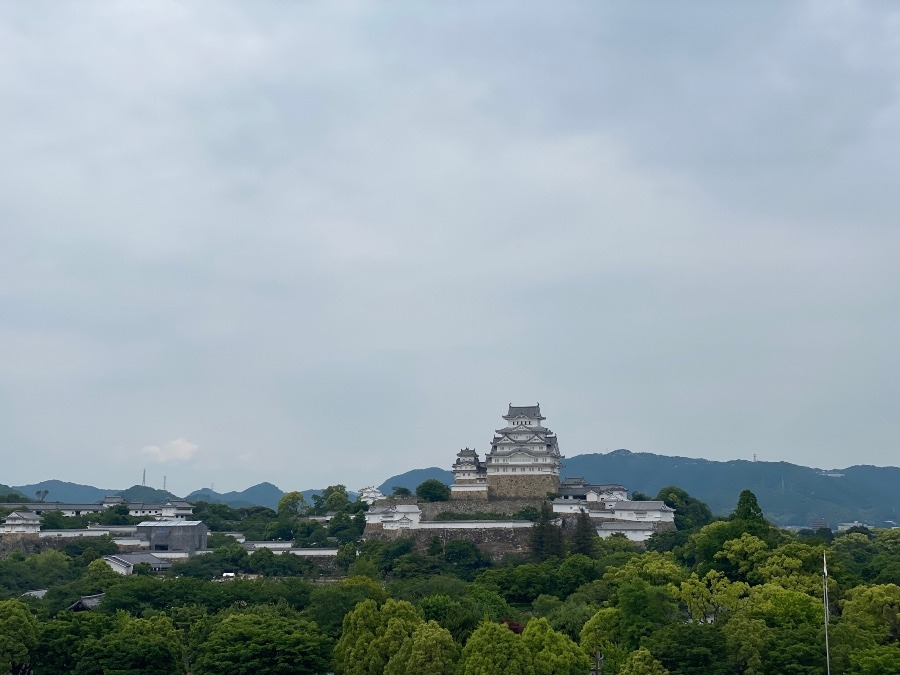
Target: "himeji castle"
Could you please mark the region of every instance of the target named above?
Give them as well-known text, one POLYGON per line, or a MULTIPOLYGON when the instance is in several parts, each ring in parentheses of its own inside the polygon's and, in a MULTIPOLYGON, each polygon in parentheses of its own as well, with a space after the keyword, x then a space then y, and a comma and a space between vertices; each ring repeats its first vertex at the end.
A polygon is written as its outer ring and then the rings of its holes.
POLYGON ((545 418, 541 413, 539 404, 532 406, 514 406, 510 403, 507 415, 503 416, 505 426, 495 431, 490 450, 482 463, 476 450, 466 448, 460 451, 453 466, 454 482, 450 489, 453 499, 473 500, 496 498, 544 498, 550 493, 556 493, 560 485, 559 477, 562 457, 560 453, 556 435, 542 424, 545 418))

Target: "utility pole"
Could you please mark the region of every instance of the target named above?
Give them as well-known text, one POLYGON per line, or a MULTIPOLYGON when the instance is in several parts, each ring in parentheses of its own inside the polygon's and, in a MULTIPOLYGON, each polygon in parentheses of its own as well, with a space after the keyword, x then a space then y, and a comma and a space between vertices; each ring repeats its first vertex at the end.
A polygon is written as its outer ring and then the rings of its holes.
POLYGON ((824 550, 823 552, 823 594, 824 616, 825 641, 826 657, 826 667, 827 675, 830 675, 830 653, 828 632, 829 620, 829 607, 828 598, 827 579, 828 575, 827 570, 827 562, 824 550))

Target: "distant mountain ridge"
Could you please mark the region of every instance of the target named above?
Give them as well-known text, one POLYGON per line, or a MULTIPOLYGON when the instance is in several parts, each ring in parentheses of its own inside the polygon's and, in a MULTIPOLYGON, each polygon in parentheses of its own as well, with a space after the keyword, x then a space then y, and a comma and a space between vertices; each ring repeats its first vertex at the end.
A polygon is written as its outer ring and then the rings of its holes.
MULTIPOLYGON (((726 515, 732 511, 741 490, 750 489, 755 493, 766 516, 779 525, 808 525, 817 519, 826 519, 833 528, 837 523, 858 521, 881 527, 900 524, 900 468, 856 465, 843 469, 823 470, 783 462, 721 461, 660 455, 621 449, 612 452, 578 455, 565 459, 562 477, 579 476, 596 483, 620 483, 630 490, 654 496, 662 486, 676 485, 709 504, 715 514, 726 515)), ((32 500, 37 490, 48 489, 47 501, 94 503, 106 496, 119 494, 132 501, 163 501, 177 497, 169 493, 142 486, 134 486, 126 490, 104 489, 56 480, 47 480, 36 484, 10 487, 32 500)), ((265 482, 243 490, 220 494, 206 487, 186 495, 185 500, 227 504, 235 508, 259 505, 275 509, 284 492, 271 483, 265 482)), ((379 487, 388 495, 396 485, 413 490, 424 481, 433 478, 450 485, 453 473, 438 467, 411 470, 388 478, 379 487)), ((308 503, 320 490, 304 490, 308 503)), ((357 493, 349 492, 351 500, 357 493)))
MULTIPOLYGON (((733 510, 741 490, 750 489, 755 493, 767 517, 779 525, 809 525, 814 519, 826 519, 833 528, 837 523, 858 521, 878 526, 892 526, 895 520, 900 525, 900 467, 854 466, 826 471, 784 462, 720 461, 659 455, 621 449, 612 452, 579 455, 565 458, 562 477, 582 477, 594 483, 620 483, 630 490, 653 496, 664 486, 676 485, 709 504, 714 513, 726 515, 733 510)), ((448 484, 452 481, 452 472, 432 466, 428 469, 417 469, 391 477, 382 484, 381 490, 389 493, 394 485, 413 489, 424 480, 434 478, 448 484)))
POLYGON ((277 509, 277 505, 284 492, 270 482, 264 482, 240 491, 232 491, 225 493, 217 493, 211 488, 203 488, 190 493, 184 498, 191 502, 202 501, 218 504, 225 504, 234 508, 238 508, 254 506, 263 506, 273 509, 277 509))
POLYGON ((416 487, 426 480, 436 479, 448 485, 453 482, 453 472, 436 467, 431 467, 422 469, 415 469, 392 477, 383 482, 378 488, 383 493, 387 495, 391 494, 394 487, 403 487, 415 492, 416 487))
POLYGON ((83 503, 87 504, 101 501, 105 496, 118 494, 124 490, 118 489, 103 489, 92 486, 52 479, 54 480, 45 480, 38 483, 20 486, 14 486, 14 489, 34 500, 37 490, 48 490, 45 501, 52 502, 83 503))

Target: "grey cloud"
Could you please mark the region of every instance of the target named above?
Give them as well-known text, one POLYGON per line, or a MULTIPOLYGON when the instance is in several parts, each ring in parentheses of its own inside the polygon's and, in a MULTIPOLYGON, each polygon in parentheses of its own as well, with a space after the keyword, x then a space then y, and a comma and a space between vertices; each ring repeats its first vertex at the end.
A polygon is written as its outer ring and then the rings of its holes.
POLYGON ((458 446, 485 446, 506 402, 541 401, 568 454, 624 447, 724 458, 759 455, 810 464, 890 463, 896 428, 884 402, 897 400, 897 360, 889 338, 897 329, 896 252, 897 62, 894 7, 816 2, 749 6, 503 3, 442 5, 155 3, 84 4, 49 14, 21 5, 0 12, 0 141, 9 159, 0 170, 0 341, 0 444, 13 454, 7 484, 45 478, 46 457, 69 480, 93 480, 88 456, 116 483, 137 479, 142 448, 185 437, 203 449, 168 484, 184 491, 211 482, 232 489, 263 479, 301 489, 341 481, 354 488, 417 465, 448 465, 458 446))

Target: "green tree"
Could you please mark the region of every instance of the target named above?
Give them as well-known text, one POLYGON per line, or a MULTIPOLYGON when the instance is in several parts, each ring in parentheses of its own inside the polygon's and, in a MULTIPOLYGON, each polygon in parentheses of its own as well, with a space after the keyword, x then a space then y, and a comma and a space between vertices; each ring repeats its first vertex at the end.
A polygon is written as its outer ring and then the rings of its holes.
POLYGON ((728 660, 728 652, 724 634, 720 626, 716 624, 692 623, 679 623, 668 624, 656 631, 642 641, 642 647, 646 647, 650 652, 668 671, 682 675, 731 675, 734 671, 728 660))
POLYGON ((650 651, 645 648, 640 648, 630 654, 623 664, 619 671, 619 675, 669 675, 669 671, 658 661, 654 659, 650 651))
POLYGON ((640 645, 640 640, 667 623, 675 620, 678 611, 669 587, 655 586, 642 579, 635 579, 621 585, 616 591, 615 602, 621 614, 619 638, 624 647, 634 650, 640 645))
POLYGON ((392 486, 392 497, 409 497, 413 494, 411 490, 403 486, 392 486))
POLYGON ((365 672, 363 664, 370 644, 375 640, 376 634, 380 621, 377 604, 373 599, 367 599, 357 604, 344 618, 340 638, 335 646, 333 654, 333 664, 336 672, 342 675, 349 675, 356 672, 365 672))
POLYGON ((123 581, 123 576, 112 570, 108 564, 102 559, 96 559, 89 564, 85 572, 77 582, 79 594, 86 595, 96 594, 104 592, 123 581))
POLYGON ((585 675, 590 668, 590 660, 579 646, 567 636, 554 630, 546 618, 538 618, 529 621, 522 634, 522 639, 532 656, 536 675, 585 675))
POLYGON ((257 613, 229 613, 213 628, 208 638, 200 647, 193 669, 199 675, 256 675, 260 673, 285 674, 313 674, 327 671, 330 642, 315 624, 293 616, 281 616, 273 612, 257 613))
POLYGON ((329 512, 338 512, 345 511, 350 505, 349 497, 345 486, 340 484, 329 486, 320 494, 314 494, 312 511, 319 516, 329 512))
POLYGON ((853 672, 862 675, 895 675, 900 672, 900 645, 896 644, 888 646, 878 646, 860 650, 849 657, 854 667, 853 672))
POLYGON ((446 564, 445 569, 463 579, 472 580, 477 572, 490 566, 490 560, 474 543, 463 540, 451 540, 444 548, 443 557, 446 564))
POLYGON ((148 619, 135 619, 121 611, 115 618, 115 628, 101 636, 88 638, 79 649, 80 657, 73 672, 77 675, 103 675, 115 673, 127 673, 135 675, 174 675, 183 673, 182 655, 183 651, 180 636, 167 616, 158 616, 148 619))
POLYGON ((862 586, 850 590, 843 604, 841 619, 841 623, 857 626, 870 636, 879 644, 895 643, 900 641, 900 587, 893 584, 862 586))
POLYGON ((675 509, 675 525, 678 530, 686 530, 701 527, 712 522, 712 514, 708 505, 700 500, 690 495, 686 490, 673 486, 661 488, 657 495, 657 500, 661 500, 668 506, 675 509))
POLYGON ((311 619, 327 634, 335 638, 341 635, 342 624, 347 614, 352 611, 357 604, 366 599, 371 599, 377 602, 383 602, 388 595, 379 583, 368 577, 359 576, 349 578, 339 583, 316 587, 312 592, 306 614, 311 619))
POLYGON ((595 545, 598 539, 596 529, 589 516, 586 512, 582 512, 577 515, 575 528, 571 543, 571 552, 591 557, 595 554, 595 545))
POLYGON ((82 660, 81 651, 90 639, 98 640, 115 628, 114 619, 109 616, 92 612, 62 612, 53 619, 42 621, 39 625, 38 645, 35 650, 34 667, 34 675, 55 675, 73 672, 77 664, 82 660))
POLYGON ((761 581, 758 574, 759 569, 770 553, 767 544, 759 538, 748 533, 743 533, 739 539, 734 539, 724 542, 722 550, 715 554, 714 559, 721 564, 728 577, 736 581, 744 581, 757 582, 761 581))
POLYGON ((417 486, 415 493, 419 500, 426 502, 438 502, 449 501, 451 492, 449 487, 437 479, 429 479, 417 486))
POLYGON ((381 675, 391 657, 399 652, 405 643, 423 622, 410 602, 388 599, 379 610, 372 599, 361 603, 348 614, 343 623, 341 636, 334 650, 334 665, 337 672, 343 675, 381 675))
POLYGON ((522 638, 503 625, 485 621, 472 634, 464 647, 457 673, 461 675, 496 675, 500 673, 507 675, 535 675, 531 654, 524 646, 522 638))
POLYGON ((298 491, 291 491, 283 495, 278 501, 277 509, 279 516, 296 517, 306 513, 308 506, 304 495, 298 491))
POLYGON ((579 640, 581 630, 594 614, 596 608, 571 596, 564 603, 549 612, 546 617, 553 629, 566 635, 574 641, 579 640))
POLYGON ((24 674, 30 672, 30 661, 38 642, 38 623, 33 617, 25 604, 17 600, 5 600, 0 602, 0 673, 24 674))
POLYGON ((422 623, 422 620, 411 603, 400 600, 388 599, 379 611, 378 624, 375 634, 375 639, 370 642, 363 663, 367 669, 360 671, 349 671, 364 673, 371 675, 381 675, 392 655, 396 654, 422 623))
POLYGON ((565 558, 560 564, 555 574, 551 573, 555 578, 558 585, 560 597, 567 597, 583 585, 603 577, 604 568, 586 555, 578 553, 574 553, 565 558))
POLYGON ((749 585, 743 582, 731 582, 723 573, 711 570, 702 579, 695 573, 673 590, 674 597, 683 603, 691 620, 695 623, 699 624, 711 621, 715 622, 722 616, 735 610, 738 606, 741 599, 746 596, 749 591, 749 585))
POLYGON ((823 663, 822 647, 824 643, 823 628, 824 617, 820 600, 800 592, 785 589, 773 583, 752 587, 748 597, 723 627, 732 664, 740 671, 752 675, 772 673, 820 673, 823 663))
POLYGON ((621 645, 622 627, 623 619, 621 610, 614 607, 609 607, 598 610, 585 624, 580 633, 580 644, 585 653, 590 655, 603 654, 605 667, 610 672, 615 672, 630 652, 621 645))
POLYGON ((749 490, 743 490, 740 494, 735 510, 731 516, 731 520, 752 521, 765 521, 762 510, 754 493, 749 490))
POLYGON ((532 528, 531 543, 532 555, 539 561, 546 560, 553 557, 560 558, 564 557, 564 542, 561 528, 555 524, 555 517, 548 503, 543 501, 540 516, 532 528))
POLYGON ((450 632, 432 620, 419 625, 398 651, 390 658, 384 671, 385 675, 451 675, 455 670, 459 654, 459 649, 450 632))

